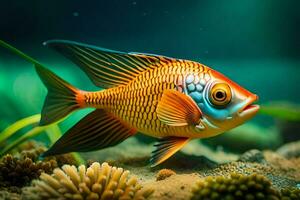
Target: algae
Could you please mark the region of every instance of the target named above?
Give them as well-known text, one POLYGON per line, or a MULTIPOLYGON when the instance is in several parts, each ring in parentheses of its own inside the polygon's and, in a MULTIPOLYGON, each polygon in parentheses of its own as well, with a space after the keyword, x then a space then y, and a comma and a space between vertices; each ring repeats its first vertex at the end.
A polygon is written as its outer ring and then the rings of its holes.
POLYGON ((197 200, 212 199, 219 200, 217 199, 232 200, 240 200, 244 199, 248 200, 255 199, 267 199, 280 200, 281 197, 280 192, 273 188, 271 182, 267 178, 262 175, 253 174, 251 175, 244 175, 233 173, 228 177, 221 176, 211 177, 207 177, 197 182, 192 191, 192 195, 191 200, 197 200))

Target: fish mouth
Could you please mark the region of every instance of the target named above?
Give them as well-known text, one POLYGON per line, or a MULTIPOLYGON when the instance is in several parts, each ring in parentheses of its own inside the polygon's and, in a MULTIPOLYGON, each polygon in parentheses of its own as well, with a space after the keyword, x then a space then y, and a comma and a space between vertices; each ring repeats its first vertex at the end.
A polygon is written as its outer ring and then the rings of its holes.
POLYGON ((254 104, 257 100, 258 102, 258 96, 256 95, 251 95, 247 100, 245 104, 245 106, 244 106, 239 110, 238 115, 241 117, 247 117, 245 116, 249 117, 254 116, 258 111, 260 107, 259 105, 255 104, 254 104))

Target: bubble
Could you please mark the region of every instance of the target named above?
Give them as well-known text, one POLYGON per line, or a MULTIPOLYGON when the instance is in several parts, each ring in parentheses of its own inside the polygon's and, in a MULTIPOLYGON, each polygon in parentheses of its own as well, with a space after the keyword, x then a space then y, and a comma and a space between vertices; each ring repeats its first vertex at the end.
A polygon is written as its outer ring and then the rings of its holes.
POLYGON ((73 12, 73 16, 76 17, 80 16, 79 15, 79 13, 77 12, 73 12))

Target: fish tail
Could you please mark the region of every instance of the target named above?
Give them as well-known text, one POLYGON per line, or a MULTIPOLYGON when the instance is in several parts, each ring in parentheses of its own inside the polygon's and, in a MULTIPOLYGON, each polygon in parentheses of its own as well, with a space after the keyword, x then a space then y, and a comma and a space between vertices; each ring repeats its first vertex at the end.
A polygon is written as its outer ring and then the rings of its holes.
POLYGON ((42 110, 42 114, 41 118, 40 125, 47 125, 57 121, 61 119, 69 114, 73 111, 77 109, 85 106, 85 98, 84 94, 85 92, 78 89, 72 86, 68 83, 62 79, 46 68, 36 60, 14 47, 4 41, 0 40, 0 46, 1 46, 11 51, 17 55, 34 64, 36 70, 41 79, 47 88, 48 89, 48 93, 42 110))
POLYGON ((50 124, 55 122, 65 117, 73 111, 77 109, 81 108, 85 106, 85 98, 84 94, 85 92, 78 89, 71 85, 55 74, 41 65, 35 63, 35 68, 42 81, 47 88, 48 89, 48 93, 42 109, 40 124, 41 126, 50 124))

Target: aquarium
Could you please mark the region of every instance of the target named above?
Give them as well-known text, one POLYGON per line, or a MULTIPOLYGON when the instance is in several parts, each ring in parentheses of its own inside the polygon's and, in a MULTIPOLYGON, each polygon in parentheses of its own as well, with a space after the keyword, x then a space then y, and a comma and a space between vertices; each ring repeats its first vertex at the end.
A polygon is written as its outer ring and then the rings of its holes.
POLYGON ((208 1, 202 0, 180 1, 131 1, 123 0, 103 1, 27 1, 1 2, 0 40, 0 199, 137 199, 162 200, 191 199, 195 200, 210 199, 222 200, 265 199, 300 199, 300 86, 299 1, 208 1))

